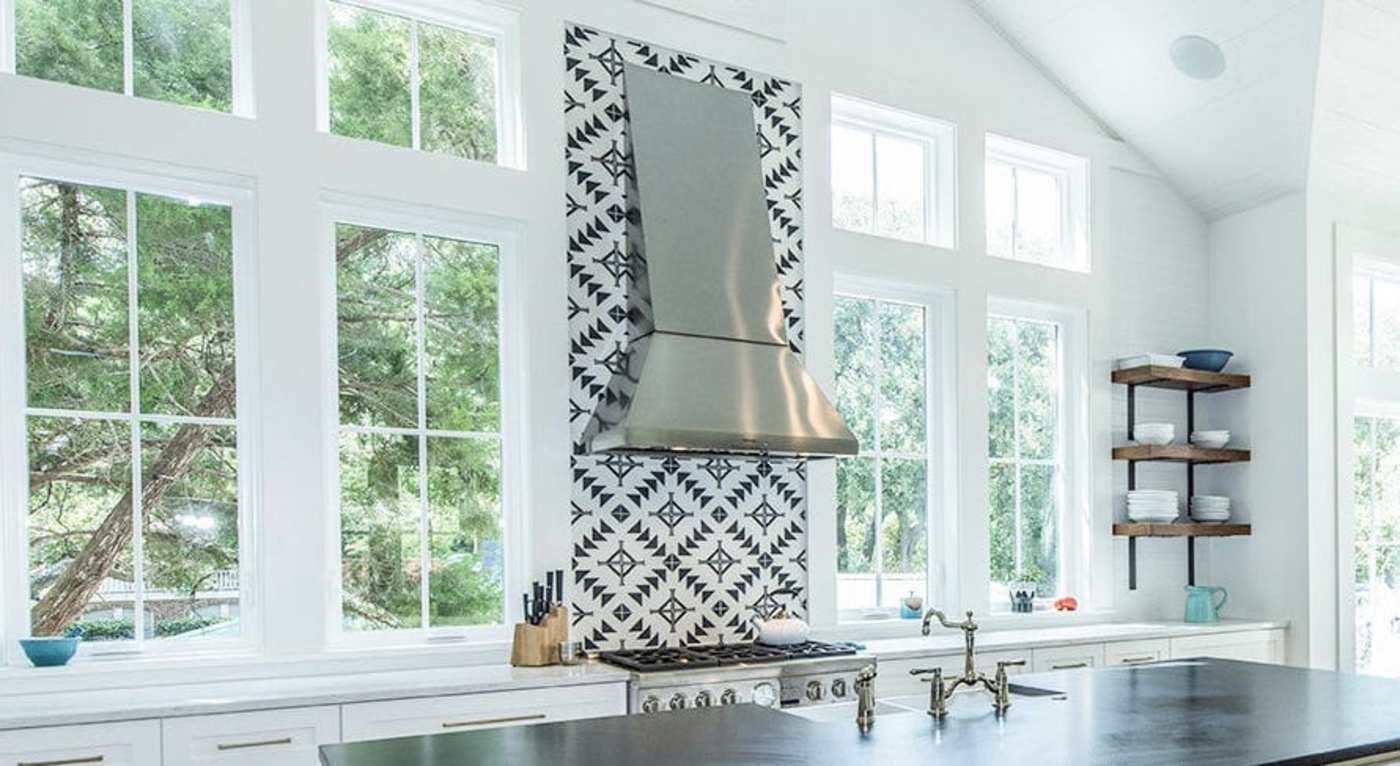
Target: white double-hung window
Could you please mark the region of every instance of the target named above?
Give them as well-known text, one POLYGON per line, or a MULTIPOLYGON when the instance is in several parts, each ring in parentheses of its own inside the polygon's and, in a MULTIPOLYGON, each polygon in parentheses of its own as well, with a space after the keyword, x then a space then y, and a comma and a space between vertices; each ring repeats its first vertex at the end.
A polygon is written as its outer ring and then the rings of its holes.
POLYGON ((991 256, 1079 271, 1090 271, 1088 159, 989 133, 986 139, 985 188, 987 253, 991 256))
POLYGON ((246 190, 54 162, 0 158, 0 239, 19 244, 14 258, 5 258, 0 318, 0 415, 4 572, 4 631, 7 636, 81 634, 91 652, 168 649, 188 651, 256 640, 251 529, 252 404, 245 382, 255 379, 247 238, 251 199, 246 190))
POLYGON ((512 231, 382 213, 382 207, 329 206, 333 254, 337 367, 333 396, 339 404, 339 423, 333 447, 339 504, 339 610, 336 629, 348 639, 414 640, 425 637, 468 637, 498 630, 504 623, 514 549, 509 544, 522 530, 515 511, 518 417, 511 410, 514 374, 509 287, 515 237, 512 231))
POLYGON ((939 382, 937 350, 938 304, 933 300, 852 285, 850 291, 838 291, 834 299, 835 405, 859 441, 859 454, 836 460, 836 606, 843 620, 896 616, 905 597, 929 598, 937 590, 936 557, 930 555, 940 509, 929 489, 939 477, 937 440, 929 437, 938 431, 939 419, 932 417, 939 382))

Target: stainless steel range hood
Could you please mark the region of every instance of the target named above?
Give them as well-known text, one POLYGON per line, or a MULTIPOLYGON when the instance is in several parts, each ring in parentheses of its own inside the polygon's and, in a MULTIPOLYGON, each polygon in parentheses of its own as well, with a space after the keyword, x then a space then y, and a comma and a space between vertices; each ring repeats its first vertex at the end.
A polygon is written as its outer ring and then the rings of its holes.
POLYGON ((587 431, 594 453, 821 457, 857 453, 857 440, 788 345, 750 95, 627 65, 625 76, 635 187, 630 189, 640 213, 629 225, 629 246, 635 250, 631 318, 633 329, 628 346, 612 366, 612 379, 587 431))

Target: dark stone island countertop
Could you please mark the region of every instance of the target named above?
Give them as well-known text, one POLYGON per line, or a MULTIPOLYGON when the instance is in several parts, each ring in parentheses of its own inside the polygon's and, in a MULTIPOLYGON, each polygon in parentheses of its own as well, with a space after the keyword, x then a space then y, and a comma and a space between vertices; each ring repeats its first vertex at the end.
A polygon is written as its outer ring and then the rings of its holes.
POLYGON ((1400 681, 1261 664, 1216 660, 1193 660, 1129 667, 1041 674, 1016 678, 1022 684, 1064 691, 1063 697, 1018 698, 1005 719, 994 717, 985 693, 961 699, 942 723, 920 713, 883 715, 864 736, 852 722, 820 723, 749 705, 573 721, 322 747, 325 766, 466 766, 527 765, 674 766, 814 764, 995 764, 1044 766, 1050 764, 1160 764, 1227 765, 1336 763, 1400 750, 1400 681))

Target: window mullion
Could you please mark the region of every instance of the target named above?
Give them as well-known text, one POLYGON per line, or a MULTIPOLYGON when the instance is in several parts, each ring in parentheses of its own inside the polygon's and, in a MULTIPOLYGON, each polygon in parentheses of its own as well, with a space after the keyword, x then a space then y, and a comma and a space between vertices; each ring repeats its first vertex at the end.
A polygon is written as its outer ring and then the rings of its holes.
POLYGON ((880 333, 880 315, 881 301, 873 299, 875 334, 875 357, 874 404, 873 430, 875 443, 875 455, 873 459, 875 502, 874 506, 873 531, 875 538, 873 552, 874 560, 872 564, 875 576, 876 596, 875 605, 878 609, 882 605, 883 587, 883 546, 882 542, 883 490, 883 476, 881 414, 883 410, 883 400, 882 387, 884 372, 883 357, 880 333))
POLYGON ((15 27, 16 15, 15 0, 0 0, 0 72, 14 73, 16 69, 16 49, 17 33, 15 27))
MULTIPOLYGON (((132 523, 133 623, 133 639, 139 648, 143 643, 145 623, 144 607, 145 587, 144 571, 143 476, 141 442, 140 356, 139 293, 138 225, 135 192, 126 191, 127 244, 128 332, 130 459, 131 483, 130 491, 132 523)), ((130 0, 126 0, 126 7, 129 12, 130 0)))
POLYGON ((1368 291, 1368 355, 1367 366, 1377 367, 1375 352, 1376 352, 1375 293, 1376 278, 1372 276, 1367 279, 1368 291))
POLYGON ((419 36, 419 23, 416 18, 410 18, 410 80, 412 149, 420 150, 422 145, 421 134, 421 97, 420 92, 421 86, 419 36))
POLYGON ((1024 576, 1023 561, 1024 557, 1022 535, 1023 520, 1022 497, 1022 454, 1020 440, 1020 391, 1019 387, 1020 373, 1020 346, 1019 342, 1020 326, 1012 321, 1012 377, 1013 393, 1012 431, 1014 476, 1013 501, 1014 567, 1015 575, 1018 579, 1024 576))
MULTIPOLYGON (((871 153, 870 157, 872 174, 871 219, 871 234, 881 234, 878 215, 879 207, 879 187, 878 142, 879 134, 873 129, 870 133, 871 139, 871 153)), ((878 308, 878 301, 875 302, 878 308)))
POLYGON ((426 406, 425 336, 424 239, 419 233, 415 238, 415 308, 417 375, 417 394, 419 521, 420 608, 421 628, 429 628, 429 569, 430 565, 428 515, 428 464, 426 406))
POLYGON ((1011 256, 1017 259, 1019 248, 1019 169, 1014 165, 1010 165, 1011 177, 1011 206, 1012 210, 1011 233, 1011 256))
POLYGON ((123 0, 123 93, 129 96, 134 94, 134 23, 133 0, 123 0))

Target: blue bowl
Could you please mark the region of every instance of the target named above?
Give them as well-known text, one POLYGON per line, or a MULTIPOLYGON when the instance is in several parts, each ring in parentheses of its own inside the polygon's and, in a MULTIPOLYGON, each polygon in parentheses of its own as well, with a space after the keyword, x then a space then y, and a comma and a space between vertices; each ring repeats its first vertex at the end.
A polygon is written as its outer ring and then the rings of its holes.
POLYGON ((1177 355, 1184 358, 1184 368, 1215 372, 1219 372, 1223 370, 1233 355, 1231 351, 1219 349, 1198 349, 1194 350, 1180 351, 1177 355))
POLYGON ((81 639, 76 637, 46 637, 40 638, 19 639, 19 644, 33 665, 39 667, 64 666, 75 654, 81 639))

